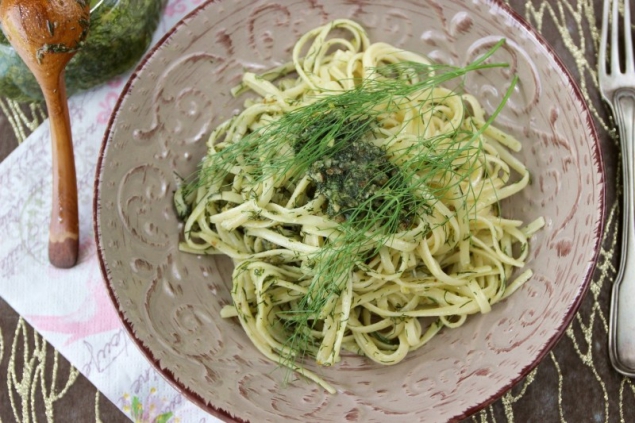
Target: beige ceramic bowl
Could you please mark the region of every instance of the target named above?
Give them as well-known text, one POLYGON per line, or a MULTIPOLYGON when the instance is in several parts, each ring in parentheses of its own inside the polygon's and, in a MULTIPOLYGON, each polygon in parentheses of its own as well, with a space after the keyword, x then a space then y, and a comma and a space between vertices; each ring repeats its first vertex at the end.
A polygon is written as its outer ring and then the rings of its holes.
POLYGON ((206 4, 186 18, 147 56, 130 80, 118 104, 105 137, 98 168, 95 197, 95 231, 106 284, 128 330, 150 361, 177 387, 207 411, 228 421, 375 422, 445 421, 467 416, 495 400, 536 366, 563 333, 587 289, 599 248, 604 210, 604 179, 598 142, 587 107, 565 69, 547 45, 509 9, 492 0, 407 1, 373 2, 364 1, 288 0, 259 1, 223 0, 206 4), (316 370, 339 391, 331 396, 315 385, 297 378, 284 385, 285 372, 263 357, 250 342, 237 321, 220 319, 218 310, 230 301, 230 260, 184 254, 177 249, 180 227, 171 202, 177 176, 192 173, 205 151, 205 141, 210 130, 241 107, 243 99, 233 99, 228 89, 239 81, 243 69, 263 70, 288 60, 293 42, 307 30, 341 16, 353 19, 367 27, 371 40, 382 41, 423 53, 437 61, 459 65, 472 61, 504 36, 508 46, 495 57, 510 63, 512 68, 471 75, 465 84, 492 112, 516 71, 521 81, 497 123, 523 141, 524 149, 518 155, 531 170, 533 183, 520 195, 504 204, 504 215, 529 221, 544 215, 547 226, 533 237, 528 265, 536 274, 526 285, 487 314, 475 316, 457 330, 446 330, 397 366, 381 367, 364 358, 348 356, 336 367, 316 370))

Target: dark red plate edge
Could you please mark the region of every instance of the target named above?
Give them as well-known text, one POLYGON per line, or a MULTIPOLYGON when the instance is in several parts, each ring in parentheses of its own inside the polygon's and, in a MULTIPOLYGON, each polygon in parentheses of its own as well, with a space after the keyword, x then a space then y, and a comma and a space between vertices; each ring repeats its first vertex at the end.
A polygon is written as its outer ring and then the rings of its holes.
POLYGON ((501 0, 484 0, 490 3, 493 7, 497 7, 508 15, 531 35, 558 67, 559 72, 566 78, 577 100, 582 107, 589 134, 593 142, 593 160, 599 180, 593 185, 599 188, 600 200, 597 210, 597 218, 596 225, 593 229, 595 255, 588 264, 583 283, 568 312, 564 317, 556 332, 537 354, 535 360, 523 368, 516 377, 489 398, 479 405, 470 408, 452 418, 452 421, 458 421, 468 417, 490 405, 501 397, 509 390, 527 376, 545 357, 564 335, 567 328, 580 308, 582 301, 588 292, 593 275, 596 269, 605 227, 606 207, 606 180, 603 155, 595 123, 587 103, 577 83, 563 62, 545 38, 522 16, 501 0))
POLYGON ((148 61, 154 56, 157 51, 180 27, 184 25, 208 5, 219 0, 207 0, 192 10, 162 36, 158 42, 147 51, 130 76, 118 98, 108 122, 102 141, 98 157, 93 188, 93 225, 94 235, 101 273, 110 299, 124 327, 135 344, 158 373, 164 378, 179 392, 202 409, 218 418, 230 423, 249 423, 234 416, 229 412, 210 404, 195 392, 191 390, 178 380, 175 374, 167 368, 162 368, 159 361, 155 359, 152 353, 136 335, 132 326, 119 307, 119 303, 112 287, 107 266, 105 262, 101 240, 101 229, 99 224, 100 198, 100 179, 106 149, 113 130, 113 125, 120 111, 122 103, 130 92, 132 87, 148 61))

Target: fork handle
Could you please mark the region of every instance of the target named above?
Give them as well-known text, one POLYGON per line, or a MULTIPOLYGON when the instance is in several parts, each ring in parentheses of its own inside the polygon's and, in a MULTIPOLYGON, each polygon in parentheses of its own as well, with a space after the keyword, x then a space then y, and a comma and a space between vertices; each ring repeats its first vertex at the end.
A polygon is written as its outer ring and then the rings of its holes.
POLYGON ((620 130, 623 173, 623 217, 622 240, 622 254, 619 271, 613 287, 611 302, 611 312, 609 338, 609 350, 611 361, 616 370, 629 377, 635 377, 635 202, 635 172, 634 168, 635 140, 635 91, 629 90, 622 90, 615 93, 613 104, 614 112, 620 130))

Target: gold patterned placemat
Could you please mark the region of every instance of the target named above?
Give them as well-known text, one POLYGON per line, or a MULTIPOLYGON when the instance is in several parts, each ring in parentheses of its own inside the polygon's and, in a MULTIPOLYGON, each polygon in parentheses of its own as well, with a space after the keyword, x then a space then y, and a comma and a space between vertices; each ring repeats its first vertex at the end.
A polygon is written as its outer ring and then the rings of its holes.
MULTIPOLYGON (((605 232, 598 264, 590 289, 578 313, 562 338, 536 369, 498 401, 466 420, 479 423, 518 422, 635 422, 635 386, 631 380, 616 373, 610 365, 607 346, 610 292, 616 275, 619 256, 621 217, 621 174, 618 138, 613 121, 599 95, 596 68, 602 0, 508 0, 508 4, 536 28, 553 47, 580 86, 592 112, 602 144, 607 184, 607 203, 605 232)), ((123 422, 129 420, 115 406, 100 396, 97 390, 5 304, 0 299, 0 422, 123 422)), ((41 105, 20 105, 5 99, 0 99, 0 152, 10 142, 16 144, 23 141, 44 120, 46 113, 41 105), (8 142, 6 133, 13 138, 8 142)))

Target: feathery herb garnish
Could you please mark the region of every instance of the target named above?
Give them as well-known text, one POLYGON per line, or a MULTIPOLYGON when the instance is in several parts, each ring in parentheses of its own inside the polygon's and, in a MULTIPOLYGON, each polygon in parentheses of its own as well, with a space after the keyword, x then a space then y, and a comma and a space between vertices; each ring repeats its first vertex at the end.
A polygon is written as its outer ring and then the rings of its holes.
MULTIPOLYGON (((486 62, 504 41, 503 40, 481 58, 463 68, 407 62, 383 65, 375 69, 375 78, 366 79, 352 90, 340 92, 324 90, 303 107, 292 109, 275 119, 267 117, 265 125, 232 136, 238 137, 213 148, 214 152, 206 157, 194 179, 184 184, 174 198, 181 215, 185 215, 193 194, 200 186, 228 184, 234 176, 233 169, 238 162, 246 174, 240 176, 256 182, 273 181, 264 185, 273 190, 284 182, 297 183, 308 175, 314 194, 325 198, 320 214, 327 215, 338 223, 325 243, 310 255, 310 265, 304 265, 305 276, 296 281, 302 292, 289 308, 279 310, 277 317, 284 322, 284 348, 276 352, 288 361, 288 367, 302 372, 294 363, 307 354, 322 357, 321 364, 331 365, 339 348, 318 343, 316 335, 329 321, 328 316, 339 312, 337 303, 352 273, 366 265, 396 233, 413 229, 418 218, 431 215, 435 203, 442 199, 463 203, 455 205, 467 214, 474 210, 478 192, 463 192, 461 186, 471 187, 466 181, 474 171, 482 167, 483 148, 479 138, 503 107, 514 87, 512 83, 501 104, 484 125, 467 130, 459 126, 439 136, 426 137, 422 134, 416 141, 404 146, 389 142, 387 147, 377 147, 372 140, 390 132, 390 120, 400 113, 400 103, 419 101, 421 114, 437 114, 436 105, 446 98, 434 98, 434 88, 452 83, 454 91, 460 91, 463 79, 468 73, 508 65, 486 62)), ((375 338, 389 346, 394 340, 389 335, 376 333, 375 338)), ((251 198, 257 202, 259 196, 272 193, 254 192, 251 198)), ((276 75, 292 69, 283 67, 276 75)), ((247 271, 248 261, 239 266, 247 271)), ((401 309, 406 304, 399 304, 394 308, 401 309)))

